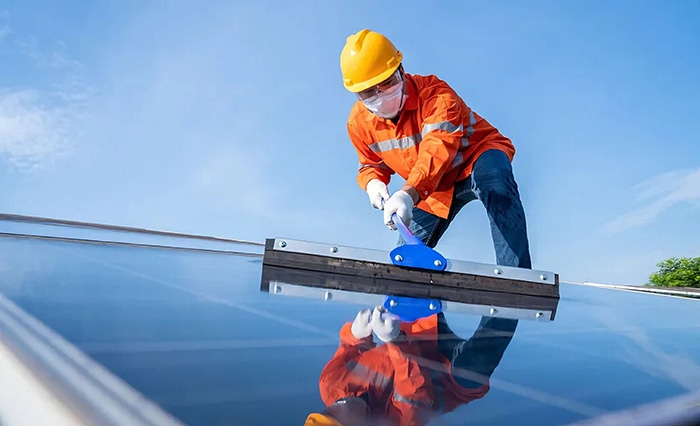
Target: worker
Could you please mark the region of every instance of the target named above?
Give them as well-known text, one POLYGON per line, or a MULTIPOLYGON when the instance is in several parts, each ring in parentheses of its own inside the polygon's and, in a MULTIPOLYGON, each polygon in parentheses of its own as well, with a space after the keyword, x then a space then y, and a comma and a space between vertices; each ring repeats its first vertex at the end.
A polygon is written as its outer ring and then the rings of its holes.
POLYGON ((411 322, 403 322, 380 307, 359 311, 353 321, 345 323, 340 329, 340 346, 321 372, 319 384, 321 397, 327 409, 321 413, 312 413, 306 418, 305 426, 350 426, 371 425, 413 426, 424 425, 439 417, 486 395, 490 389, 489 380, 502 358, 513 337, 518 321, 504 318, 483 317, 469 340, 460 339, 448 326, 443 313, 434 314, 411 322), (373 333, 385 344, 377 345, 373 338, 373 333))
MULTIPOLYGON (((531 269, 531 263, 525 215, 511 165, 515 152, 512 142, 466 104, 450 85, 433 75, 418 75, 405 72, 402 61, 404 56, 387 37, 374 31, 364 29, 348 37, 339 57, 344 87, 358 97, 350 112, 347 123, 347 132, 359 158, 358 184, 367 194, 372 207, 382 210, 384 223, 391 229, 397 229, 392 219, 394 213, 429 247, 434 248, 457 214, 468 203, 479 198, 485 207, 489 219, 497 264, 531 269), (388 185, 393 174, 399 174, 406 182, 402 188, 390 195, 388 185)), ((405 244, 399 235, 398 244, 405 244)))

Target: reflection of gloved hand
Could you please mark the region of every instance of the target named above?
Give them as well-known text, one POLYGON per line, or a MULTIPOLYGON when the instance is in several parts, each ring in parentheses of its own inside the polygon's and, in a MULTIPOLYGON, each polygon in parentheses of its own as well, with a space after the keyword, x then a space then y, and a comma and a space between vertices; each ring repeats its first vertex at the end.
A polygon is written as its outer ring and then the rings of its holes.
POLYGON ((389 199, 389 195, 387 185, 383 182, 377 179, 373 179, 368 182, 366 187, 366 191, 370 200, 371 205, 376 209, 383 210, 383 202, 389 199))
POLYGON ((362 339, 367 337, 372 334, 371 312, 368 308, 363 310, 359 311, 351 326, 351 331, 354 337, 358 339, 362 339))
POLYGON ((395 212, 407 227, 411 223, 414 204, 413 198, 404 190, 400 190, 395 192, 384 205, 384 222, 391 230, 397 230, 396 225, 393 223, 392 216, 395 212))
POLYGON ((390 313, 382 306, 378 306, 373 309, 371 321, 373 330, 377 337, 384 342, 390 342, 397 338, 400 332, 400 326, 401 322, 400 318, 390 313))

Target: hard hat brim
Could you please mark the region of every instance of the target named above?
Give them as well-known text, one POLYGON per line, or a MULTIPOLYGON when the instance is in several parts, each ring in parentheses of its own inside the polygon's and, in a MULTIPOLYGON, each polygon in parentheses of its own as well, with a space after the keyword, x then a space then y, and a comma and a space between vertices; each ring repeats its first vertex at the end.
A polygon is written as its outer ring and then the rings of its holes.
POLYGON ((387 79, 398 69, 401 64, 402 58, 402 53, 398 51, 396 65, 387 69, 373 78, 357 83, 348 85, 344 81, 344 85, 347 90, 351 92, 356 93, 360 92, 376 85, 382 82, 387 79))

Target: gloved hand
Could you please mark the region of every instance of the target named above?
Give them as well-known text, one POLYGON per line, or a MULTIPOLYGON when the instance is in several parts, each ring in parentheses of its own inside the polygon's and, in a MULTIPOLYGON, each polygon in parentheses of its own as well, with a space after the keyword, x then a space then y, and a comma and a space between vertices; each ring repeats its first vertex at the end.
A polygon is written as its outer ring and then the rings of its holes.
POLYGON ((354 337, 358 339, 362 339, 367 337, 372 334, 371 312, 368 308, 363 310, 359 311, 351 326, 351 331, 354 337))
POLYGON ((413 198, 404 190, 399 190, 392 195, 384 205, 384 222, 390 229, 394 230, 398 229, 393 222, 392 216, 395 212, 407 227, 411 223, 414 204, 413 198))
POLYGON ((370 200, 371 205, 376 209, 383 210, 384 201, 387 201, 390 197, 388 191, 387 185, 383 182, 377 179, 373 179, 368 182, 366 187, 366 191, 370 200))
POLYGON ((378 306, 374 308, 371 317, 372 328, 377 337, 384 342, 390 342, 397 338, 400 332, 400 326, 401 322, 400 318, 390 313, 382 306, 378 306))

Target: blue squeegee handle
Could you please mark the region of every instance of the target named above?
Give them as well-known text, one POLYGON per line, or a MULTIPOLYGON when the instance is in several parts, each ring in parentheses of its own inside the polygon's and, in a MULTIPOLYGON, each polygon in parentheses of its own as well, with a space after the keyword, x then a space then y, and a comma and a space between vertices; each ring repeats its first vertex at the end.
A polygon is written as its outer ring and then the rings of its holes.
POLYGON ((410 267, 428 270, 441 271, 445 270, 448 262, 440 253, 427 246, 416 236, 411 231, 396 213, 392 213, 391 219, 405 242, 405 244, 395 247, 390 254, 391 262, 395 265, 406 267, 410 267))
MULTIPOLYGON (((392 220, 405 242, 409 245, 424 245, 422 241, 411 232, 410 230, 399 217, 396 213, 392 213, 392 220)), ((386 201, 382 200, 382 208, 384 205, 386 201)))
POLYGON ((392 216, 392 220, 396 226, 399 232, 407 244, 412 245, 424 245, 422 241, 418 237, 414 235, 398 216, 395 212, 392 216))

